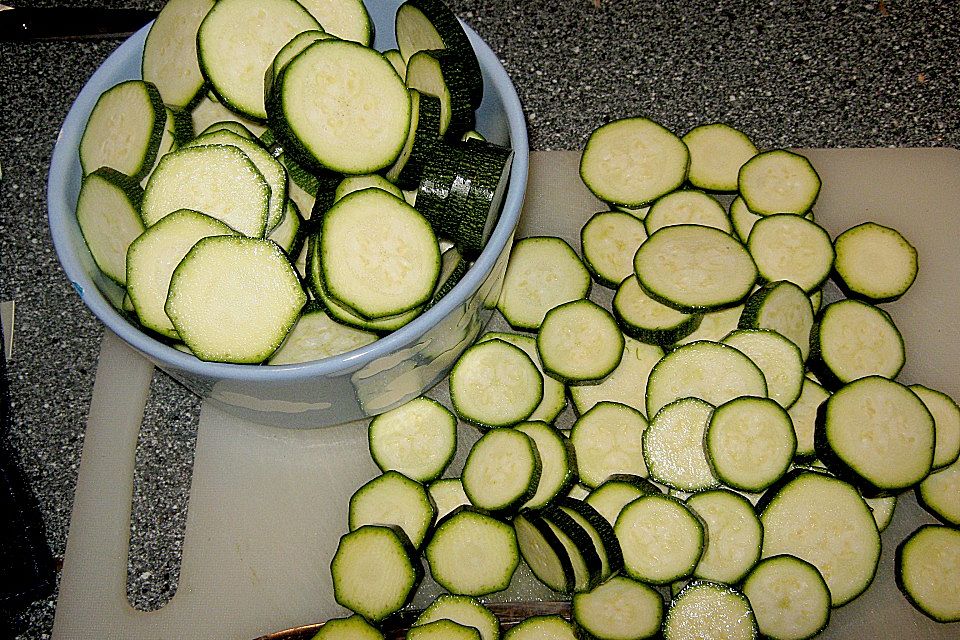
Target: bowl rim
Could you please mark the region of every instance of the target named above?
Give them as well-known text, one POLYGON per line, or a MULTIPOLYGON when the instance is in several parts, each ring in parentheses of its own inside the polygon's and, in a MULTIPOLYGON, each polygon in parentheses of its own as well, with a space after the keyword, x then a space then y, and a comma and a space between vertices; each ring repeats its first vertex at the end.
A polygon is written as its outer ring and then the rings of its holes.
POLYGON ((152 337, 122 316, 106 298, 71 248, 71 224, 79 231, 73 208, 66 212, 60 207, 85 123, 101 92, 113 84, 118 70, 134 56, 141 58, 144 40, 153 22, 149 23, 117 47, 87 81, 70 108, 57 136, 48 173, 47 192, 48 223, 56 254, 70 282, 86 305, 103 324, 127 343, 150 359, 192 375, 223 380, 279 384, 352 372, 381 357, 395 352, 413 343, 477 292, 513 236, 520 217, 528 173, 529 151, 526 122, 516 89, 497 56, 472 28, 460 21, 490 82, 498 93, 507 117, 507 130, 513 154, 513 162, 501 213, 488 242, 472 266, 450 292, 429 309, 406 325, 363 347, 335 356, 309 362, 269 366, 202 361, 152 337))

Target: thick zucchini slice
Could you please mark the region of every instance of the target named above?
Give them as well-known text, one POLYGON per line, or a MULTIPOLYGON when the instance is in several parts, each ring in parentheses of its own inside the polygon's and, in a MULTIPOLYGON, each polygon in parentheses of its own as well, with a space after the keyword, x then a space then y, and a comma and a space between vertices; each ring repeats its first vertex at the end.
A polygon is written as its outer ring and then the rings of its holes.
POLYGON ((644 219, 644 223, 647 233, 651 235, 661 228, 683 224, 691 224, 715 228, 729 234, 733 232, 732 223, 723 206, 713 197, 701 191, 693 190, 677 190, 660 197, 652 204, 648 213, 644 219))
POLYGON ((746 134, 724 123, 712 123, 695 127, 681 138, 690 151, 690 165, 688 179, 693 186, 711 191, 731 192, 738 190, 738 177, 740 168, 759 151, 746 134))
POLYGON ((232 363, 259 363, 266 359, 278 348, 298 317, 307 299, 296 272, 279 247, 271 241, 237 236, 212 236, 200 240, 173 271, 165 311, 180 337, 198 358, 232 363), (273 294, 266 298, 259 293, 266 289, 273 294))
POLYGON ((698 515, 676 498, 660 494, 650 494, 638 498, 624 507, 617 519, 614 528, 624 556, 624 571, 632 578, 656 585, 665 585, 691 575, 704 552, 707 532, 703 522, 698 515))
POLYGON ((631 274, 621 282, 613 299, 612 308, 617 321, 624 333, 642 342, 662 346, 674 344, 694 332, 700 325, 704 315, 684 313, 661 303, 646 294, 635 275, 631 274))
POLYGON ((498 304, 498 308, 511 326, 517 329, 538 330, 548 310, 564 303, 585 298, 590 294, 591 276, 573 249, 563 239, 552 237, 529 237, 516 241, 512 249, 498 304))
POLYGON ((936 446, 933 463, 934 470, 943 468, 952 464, 960 457, 960 409, 951 397, 939 391, 915 383, 909 387, 921 400, 934 417, 936 436, 936 446))
POLYGON ((84 176, 103 166, 108 166, 139 181, 150 171, 156 159, 167 117, 160 93, 153 84, 139 80, 130 80, 118 84, 105 91, 98 99, 90 115, 79 144, 79 156, 84 176))
POLYGON ((536 338, 537 350, 545 372, 551 376, 568 384, 577 384, 597 382, 609 375, 620 363, 624 349, 624 337, 612 315, 604 308, 588 299, 571 301, 555 307, 546 313, 536 338))
POLYGON ((738 178, 738 187, 741 195, 750 211, 763 216, 781 213, 804 214, 812 207, 818 196, 821 184, 819 176, 807 158, 798 154, 784 150, 773 150, 757 154, 741 167, 738 178))
POLYGON ((604 401, 621 403, 642 412, 645 408, 645 391, 649 374, 653 367, 664 355, 660 347, 643 343, 630 337, 625 337, 624 350, 620 363, 615 370, 599 383, 587 385, 577 385, 569 387, 569 394, 578 415, 583 415, 598 403, 604 401))
POLYGON ((650 296, 661 303, 686 313, 708 311, 737 305, 750 293, 757 279, 757 269, 745 247, 730 235, 714 228, 685 224, 665 227, 655 233, 638 249, 634 258, 634 269, 640 284, 650 296))
POLYGON ((837 301, 824 307, 816 324, 812 327, 810 341, 810 367, 825 386, 834 390, 847 383, 867 376, 876 375, 891 379, 897 376, 905 363, 905 349, 902 336, 888 313, 875 306, 851 299, 837 301))
POLYGON ((785 474, 796 453, 797 440, 790 417, 781 406, 771 399, 745 396, 730 401, 717 407, 710 418, 703 444, 712 471, 721 482, 732 488, 754 493, 765 490, 785 474))
POLYGON ((641 640, 656 636, 660 629, 664 611, 663 597, 650 586, 625 576, 616 576, 587 592, 574 594, 572 604, 572 617, 578 629, 592 639, 599 640, 641 640))
POLYGON ((836 262, 834 266, 839 285, 850 296, 876 303, 889 302, 897 299, 909 289, 918 274, 917 251, 897 230, 871 222, 867 222, 851 228, 839 235, 835 240, 836 262))
POLYGON ((633 257, 637 249, 649 237, 642 222, 632 215, 618 211, 606 211, 594 214, 582 228, 580 233, 581 247, 584 263, 596 281, 601 285, 612 288, 618 287, 625 277, 633 275, 633 257))
POLYGON ((686 146, 674 133, 647 118, 635 117, 616 120, 599 127, 591 133, 581 157, 580 176, 587 188, 600 199, 609 203, 633 208, 643 206, 679 187, 686 179, 691 156, 686 146))
POLYGON ((724 638, 728 640, 755 640, 758 636, 757 622, 749 602, 743 593, 732 587, 718 583, 697 580, 692 582, 682 589, 672 600, 666 614, 662 629, 664 640, 697 640, 701 638, 724 638))
POLYGON ((371 622, 378 622, 399 610, 407 603, 422 578, 423 570, 407 537, 399 528, 376 525, 365 525, 341 537, 337 550, 331 562, 331 572, 335 599, 341 605, 361 615, 371 622), (377 580, 371 580, 369 576, 377 576, 377 580))
POLYGON ((533 497, 537 489, 541 473, 541 461, 535 442, 524 433, 515 429, 506 428, 489 430, 472 446, 464 464, 461 480, 466 494, 473 505, 488 512, 508 512, 521 506, 533 497))
POLYGON ((713 406, 702 400, 692 397, 685 397, 667 404, 654 415, 643 435, 643 456, 651 480, 682 491, 701 491, 718 486, 718 481, 708 462, 704 444, 705 434, 713 412, 713 406))
POLYGON ((141 67, 141 77, 156 86, 166 105, 181 109, 191 109, 204 94, 205 81, 199 66, 196 46, 197 32, 202 21, 214 4, 214 0, 170 0, 164 6, 151 27, 145 42, 141 67))
POLYGON ((294 36, 303 31, 319 29, 319 24, 302 5, 292 0, 228 0, 222 3, 218 0, 204 18, 197 31, 196 48, 202 73, 221 102, 232 110, 259 121, 267 118, 264 96, 264 81, 265 75, 276 55, 294 36))
POLYGON ((880 554, 880 538, 876 523, 860 493, 848 482, 814 471, 803 470, 790 473, 780 484, 766 492, 757 506, 764 529, 763 558, 784 554, 794 555, 816 566, 823 576, 830 591, 833 606, 838 607, 852 600, 866 590, 874 577, 880 554))
POLYGON ((943 623, 960 621, 960 530, 940 525, 924 525, 912 533, 897 549, 895 568, 896 581, 904 595, 913 606, 932 619, 943 623))
POLYGON ((473 596, 480 596, 504 590, 508 586, 519 563, 520 555, 513 527, 509 524, 468 507, 461 507, 438 522, 424 553, 435 581, 450 593, 473 596))
POLYGON ((760 633, 772 640, 805 640, 813 637, 825 629, 829 621, 831 605, 830 593, 822 576, 815 566, 791 555, 779 555, 767 558, 755 567, 745 581, 742 588, 750 603, 755 615, 760 633))
POLYGON ((341 354, 372 343, 378 338, 376 334, 340 324, 331 319, 322 307, 314 306, 304 311, 281 345, 268 360, 269 365, 293 364, 317 360, 341 354))
POLYGON ((861 488, 867 496, 893 495, 920 482, 930 473, 935 450, 935 429, 933 417, 918 396, 901 384, 878 376, 869 376, 847 384, 829 398, 819 412, 815 434, 815 446, 818 456, 830 470, 861 488))
POLYGON ((428 302, 439 279, 440 255, 436 236, 426 219, 402 200, 376 188, 369 188, 349 194, 333 205, 324 216, 319 239, 320 265, 324 287, 330 296, 362 317, 375 320, 408 312, 428 302))
POLYGON ((421 626, 439 620, 450 620, 459 624, 475 628, 479 631, 481 640, 497 640, 500 636, 500 623, 498 618, 482 603, 477 599, 467 596, 448 594, 441 594, 418 616, 413 626, 421 626))
POLYGON ((734 348, 724 344, 706 341, 699 341, 679 347, 668 354, 654 367, 649 376, 646 394, 647 415, 655 415, 662 407, 678 399, 689 397, 698 398, 714 406, 718 406, 734 398, 745 395, 767 397, 767 386, 763 373, 746 355, 734 348))
POLYGON ((349 500, 348 523, 351 531, 369 524, 377 524, 401 527, 415 549, 420 547, 435 519, 436 509, 424 486, 396 471, 390 470, 371 480, 358 489, 349 500))
POLYGON ((494 339, 479 343, 467 349, 454 366, 449 377, 450 395, 454 410, 463 419, 483 427, 501 427, 510 426, 529 418, 542 400, 543 392, 543 378, 538 368, 522 349, 502 340, 494 339))
POLYGON ((809 294, 820 287, 830 275, 834 260, 834 249, 829 235, 821 226, 803 217, 790 214, 778 214, 764 217, 753 226, 746 244, 763 280, 768 281, 786 280, 796 284, 809 294))
POLYGON ((445 49, 416 51, 407 61, 405 82, 407 87, 438 98, 440 102, 440 131, 452 136, 458 136, 474 127, 475 123, 474 105, 471 100, 472 86, 466 75, 467 72, 461 57, 452 51, 445 49))
POLYGON ((738 493, 724 489, 715 489, 694 494, 686 500, 687 506, 691 508, 704 520, 709 535, 706 548, 692 575, 697 578, 730 584, 738 584, 761 557, 763 528, 751 502, 738 493))
POLYGON ((121 285, 126 285, 126 259, 128 248, 141 234, 145 227, 139 212, 143 191, 135 179, 108 167, 101 167, 85 176, 82 182, 76 210, 77 220, 85 242, 98 267, 107 277, 121 285))
POLYGON ((437 478, 443 473, 455 454, 457 441, 457 418, 443 405, 429 398, 421 396, 375 417, 368 427, 368 441, 372 459, 382 471, 395 470, 418 482, 428 482, 437 478))
POLYGON ((643 457, 642 435, 647 426, 647 419, 637 410, 622 404, 604 401, 598 403, 576 420, 569 434, 576 452, 578 473, 581 482, 588 487, 597 487, 612 474, 627 473, 646 477, 648 473, 643 457))

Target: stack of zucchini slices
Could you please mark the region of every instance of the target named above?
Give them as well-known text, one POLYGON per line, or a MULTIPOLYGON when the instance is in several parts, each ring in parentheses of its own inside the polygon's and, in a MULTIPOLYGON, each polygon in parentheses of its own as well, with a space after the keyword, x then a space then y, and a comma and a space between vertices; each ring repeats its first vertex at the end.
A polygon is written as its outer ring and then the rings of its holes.
POLYGON ((408 0, 395 16, 398 49, 382 52, 372 49, 372 23, 361 0, 310 1, 280 0, 170 0, 158 17, 144 43, 142 79, 123 82, 104 92, 91 113, 79 149, 83 178, 76 216, 90 253, 103 276, 103 290, 119 310, 151 335, 209 362, 292 364, 332 356, 361 347, 413 320, 452 289, 483 249, 497 221, 512 162, 512 150, 487 142, 472 127, 484 91, 479 64, 460 21, 440 0, 408 0))
POLYGON ((498 307, 511 331, 489 331, 455 363, 448 385, 452 414, 424 397, 371 422, 371 452, 387 478, 398 468, 424 486, 395 513, 419 513, 418 524, 433 519, 423 553, 435 581, 455 598, 479 598, 507 587, 521 558, 543 585, 572 600, 569 621, 533 617, 506 637, 545 637, 612 638, 811 638, 827 627, 831 611, 863 594, 874 578, 881 552, 881 533, 891 520, 898 497, 910 488, 941 525, 925 525, 898 546, 896 580, 910 602, 936 621, 959 621, 960 408, 940 391, 896 381, 906 354, 894 317, 881 305, 906 293, 917 274, 916 251, 896 230, 866 222, 833 239, 812 217, 821 180, 807 158, 786 150, 760 152, 744 134, 720 123, 697 127, 682 138, 644 117, 605 124, 590 137, 580 165, 585 184, 612 209, 592 215, 582 229, 580 252, 559 237, 526 237, 515 242, 498 307), (424 457, 424 470, 381 462, 397 456, 378 435, 416 407, 431 407, 443 445, 412 417, 404 448, 416 447, 424 457), (428 458, 454 458, 457 417, 480 436, 460 457, 462 469, 441 471, 428 458), (829 277, 839 285, 823 294, 829 277))

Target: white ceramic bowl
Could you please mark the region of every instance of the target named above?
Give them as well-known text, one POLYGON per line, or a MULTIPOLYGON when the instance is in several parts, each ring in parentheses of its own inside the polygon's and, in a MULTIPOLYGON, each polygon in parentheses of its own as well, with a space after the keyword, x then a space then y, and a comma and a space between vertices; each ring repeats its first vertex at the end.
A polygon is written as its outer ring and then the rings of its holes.
MULTIPOLYGON (((124 42, 94 74, 77 97, 64 122, 53 153, 48 181, 48 214, 53 242, 61 263, 75 290, 94 314, 111 330, 152 362, 194 392, 232 414, 259 423, 292 428, 322 427, 356 420, 385 411, 423 393, 445 377, 454 361, 475 339, 493 312, 520 212, 527 178, 528 144, 524 116, 514 86, 495 54, 469 27, 465 28, 479 59, 485 84, 483 101, 477 112, 477 127, 490 141, 511 146, 514 152, 510 181, 500 218, 484 251, 461 281, 439 303, 407 325, 365 347, 334 357, 298 365, 264 366, 207 363, 156 340, 125 319, 109 300, 119 301, 123 291, 100 273, 85 245, 74 213, 82 177, 78 154, 79 141, 92 108, 102 92, 121 81, 140 77, 141 52, 149 25, 124 42)), ((395 47, 393 19, 400 0, 367 2, 376 31, 375 47, 381 50, 395 47)))

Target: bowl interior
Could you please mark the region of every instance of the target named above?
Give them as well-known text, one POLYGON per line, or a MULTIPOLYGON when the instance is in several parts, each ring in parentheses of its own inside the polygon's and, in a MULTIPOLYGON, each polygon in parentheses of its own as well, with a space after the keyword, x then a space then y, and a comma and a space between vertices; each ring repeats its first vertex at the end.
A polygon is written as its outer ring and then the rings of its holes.
MULTIPOLYGON (((514 151, 512 171, 500 218, 486 247, 462 280, 436 305, 409 324, 365 347, 337 356, 307 363, 266 367, 205 362, 154 339, 129 322, 116 309, 122 299, 123 290, 100 273, 86 247, 75 216, 75 208, 82 178, 78 154, 79 143, 88 117, 101 93, 121 81, 139 78, 143 44, 149 29, 149 24, 119 46, 92 76, 78 96, 65 119, 54 149, 48 180, 48 216, 54 246, 63 267, 74 288, 94 314, 112 331, 159 366, 212 380, 232 380, 273 384, 335 374, 356 369, 396 350, 425 332, 475 294, 510 241, 518 220, 527 178, 528 150, 526 127, 520 103, 513 85, 493 51, 467 26, 467 32, 480 62, 485 84, 484 99, 477 112, 477 128, 491 141, 511 146, 514 151)), ((368 9, 375 26, 375 47, 382 50, 396 46, 393 22, 398 0, 387 2, 368 2, 368 9)))

